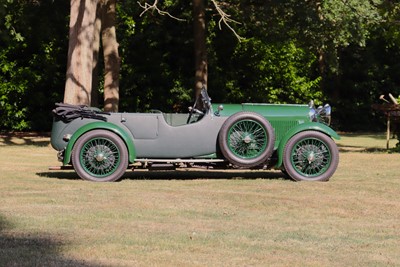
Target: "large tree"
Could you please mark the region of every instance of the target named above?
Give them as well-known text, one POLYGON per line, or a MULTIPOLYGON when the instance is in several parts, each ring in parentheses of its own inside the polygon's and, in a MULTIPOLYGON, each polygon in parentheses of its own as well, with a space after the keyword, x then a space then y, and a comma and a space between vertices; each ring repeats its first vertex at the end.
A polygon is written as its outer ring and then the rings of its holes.
MULTIPOLYGON (((97 21, 99 21, 98 30, 100 30, 101 40, 103 49, 104 63, 104 111, 117 112, 119 104, 119 82, 120 60, 118 49, 119 45, 117 41, 116 32, 116 0, 102 0, 100 2, 97 21)), ((97 89, 98 84, 94 84, 92 87, 97 89)), ((98 49, 97 45, 96 49, 98 49)))
POLYGON ((204 0, 193 0, 193 17, 194 39, 195 65, 195 95, 198 96, 203 86, 207 87, 208 71, 207 53, 206 44, 206 26, 205 11, 204 0))
POLYGON ((69 45, 65 91, 64 98, 64 103, 90 105, 91 103, 92 82, 93 64, 93 58, 95 38, 95 28, 96 12, 98 0, 71 0, 70 5, 69 45))
POLYGON ((92 91, 97 90, 97 79, 93 77, 98 73, 92 70, 97 70, 100 33, 103 46, 105 68, 104 91, 104 108, 108 111, 118 111, 119 89, 119 63, 118 44, 116 40, 115 23, 115 12, 116 0, 71 0, 69 43, 67 70, 64 98, 64 103, 75 104, 92 105, 92 91))

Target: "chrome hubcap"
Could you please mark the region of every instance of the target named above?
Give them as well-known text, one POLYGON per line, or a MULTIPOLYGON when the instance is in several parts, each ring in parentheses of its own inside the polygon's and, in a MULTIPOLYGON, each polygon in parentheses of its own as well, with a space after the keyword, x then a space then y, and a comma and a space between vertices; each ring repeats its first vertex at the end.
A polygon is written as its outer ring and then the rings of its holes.
POLYGON ((247 144, 249 143, 253 140, 252 139, 249 135, 245 135, 247 136, 242 140, 247 144))
POLYGON ((307 159, 309 163, 310 164, 315 161, 316 157, 315 158, 315 153, 314 152, 310 152, 307 157, 307 159))
POLYGON ((100 153, 96 155, 95 158, 98 162, 102 162, 105 158, 105 157, 103 153, 100 153))

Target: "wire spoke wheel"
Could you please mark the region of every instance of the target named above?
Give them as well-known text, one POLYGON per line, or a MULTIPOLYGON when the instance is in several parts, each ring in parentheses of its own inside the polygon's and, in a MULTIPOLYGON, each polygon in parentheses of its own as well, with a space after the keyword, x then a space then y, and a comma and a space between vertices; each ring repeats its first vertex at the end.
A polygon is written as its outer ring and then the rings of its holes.
POLYGON ((302 175, 306 176, 313 177, 317 176, 325 172, 329 166, 331 162, 332 157, 330 152, 326 144, 322 141, 318 139, 312 138, 304 139, 295 144, 292 150, 291 154, 291 158, 292 164, 297 172, 302 175))
POLYGON ((302 180, 317 181, 327 181, 333 174, 338 166, 339 158, 338 150, 336 145, 330 137, 320 132, 314 131, 304 131, 293 136, 288 142, 285 147, 283 155, 283 161, 285 170, 292 179, 300 181, 302 180))
POLYGON ((72 162, 75 170, 82 179, 93 181, 102 182, 114 181, 120 178, 126 171, 128 164, 128 152, 125 144, 121 138, 114 133, 104 130, 93 130, 82 135, 75 143, 72 153, 72 162))
POLYGON ((224 157, 231 163, 237 166, 249 168, 258 166, 265 163, 272 154, 275 140, 274 131, 269 121, 259 114, 252 112, 238 112, 227 119, 222 126, 218 138, 219 146, 224 157))
POLYGON ((229 142, 228 140, 229 149, 236 155, 243 158, 248 159, 254 158, 258 156, 265 150, 267 143, 267 135, 266 131, 261 124, 256 121, 252 120, 243 120, 238 122, 231 127, 229 131, 229 142))
POLYGON ((120 163, 120 153, 118 147, 110 140, 102 138, 94 138, 85 143, 80 153, 80 161, 82 166, 87 172, 96 177, 105 177, 113 173, 117 168, 120 163))

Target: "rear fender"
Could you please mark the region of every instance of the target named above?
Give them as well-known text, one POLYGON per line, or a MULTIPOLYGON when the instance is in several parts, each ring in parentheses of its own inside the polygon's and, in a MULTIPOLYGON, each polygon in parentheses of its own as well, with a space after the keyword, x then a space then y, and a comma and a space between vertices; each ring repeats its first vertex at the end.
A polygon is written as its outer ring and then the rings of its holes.
POLYGON ((125 143, 127 147, 129 154, 129 162, 133 163, 136 157, 136 152, 133 141, 133 137, 120 127, 114 124, 106 122, 93 122, 85 125, 79 128, 72 136, 68 142, 67 146, 65 150, 63 165, 67 165, 71 162, 71 158, 72 150, 77 140, 84 134, 92 130, 96 130, 101 129, 112 132, 118 135, 125 143))
POLYGON ((283 160, 283 152, 287 143, 291 137, 292 137, 300 132, 307 131, 309 130, 321 132, 329 136, 334 139, 339 140, 340 140, 340 136, 332 129, 324 124, 316 122, 308 122, 299 125, 295 127, 288 131, 282 139, 281 139, 277 150, 278 160, 277 165, 276 163, 275 168, 279 168, 282 166, 283 160))

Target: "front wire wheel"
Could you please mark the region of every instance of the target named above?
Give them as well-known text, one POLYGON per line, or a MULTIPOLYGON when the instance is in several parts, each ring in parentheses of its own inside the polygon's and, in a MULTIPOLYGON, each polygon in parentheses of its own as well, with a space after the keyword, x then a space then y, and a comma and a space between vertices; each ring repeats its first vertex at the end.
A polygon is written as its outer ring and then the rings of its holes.
POLYGON ((99 182, 109 182, 118 180, 126 171, 128 164, 128 152, 125 144, 121 138, 115 134, 106 130, 93 130, 82 135, 76 142, 72 151, 72 163, 76 172, 82 179, 99 182))
POLYGON ((337 168, 339 160, 339 154, 338 149, 334 141, 328 135, 315 131, 305 131, 297 134, 289 140, 284 149, 283 158, 284 167, 288 175, 295 180, 300 181, 328 181, 331 176, 333 175, 337 168))

